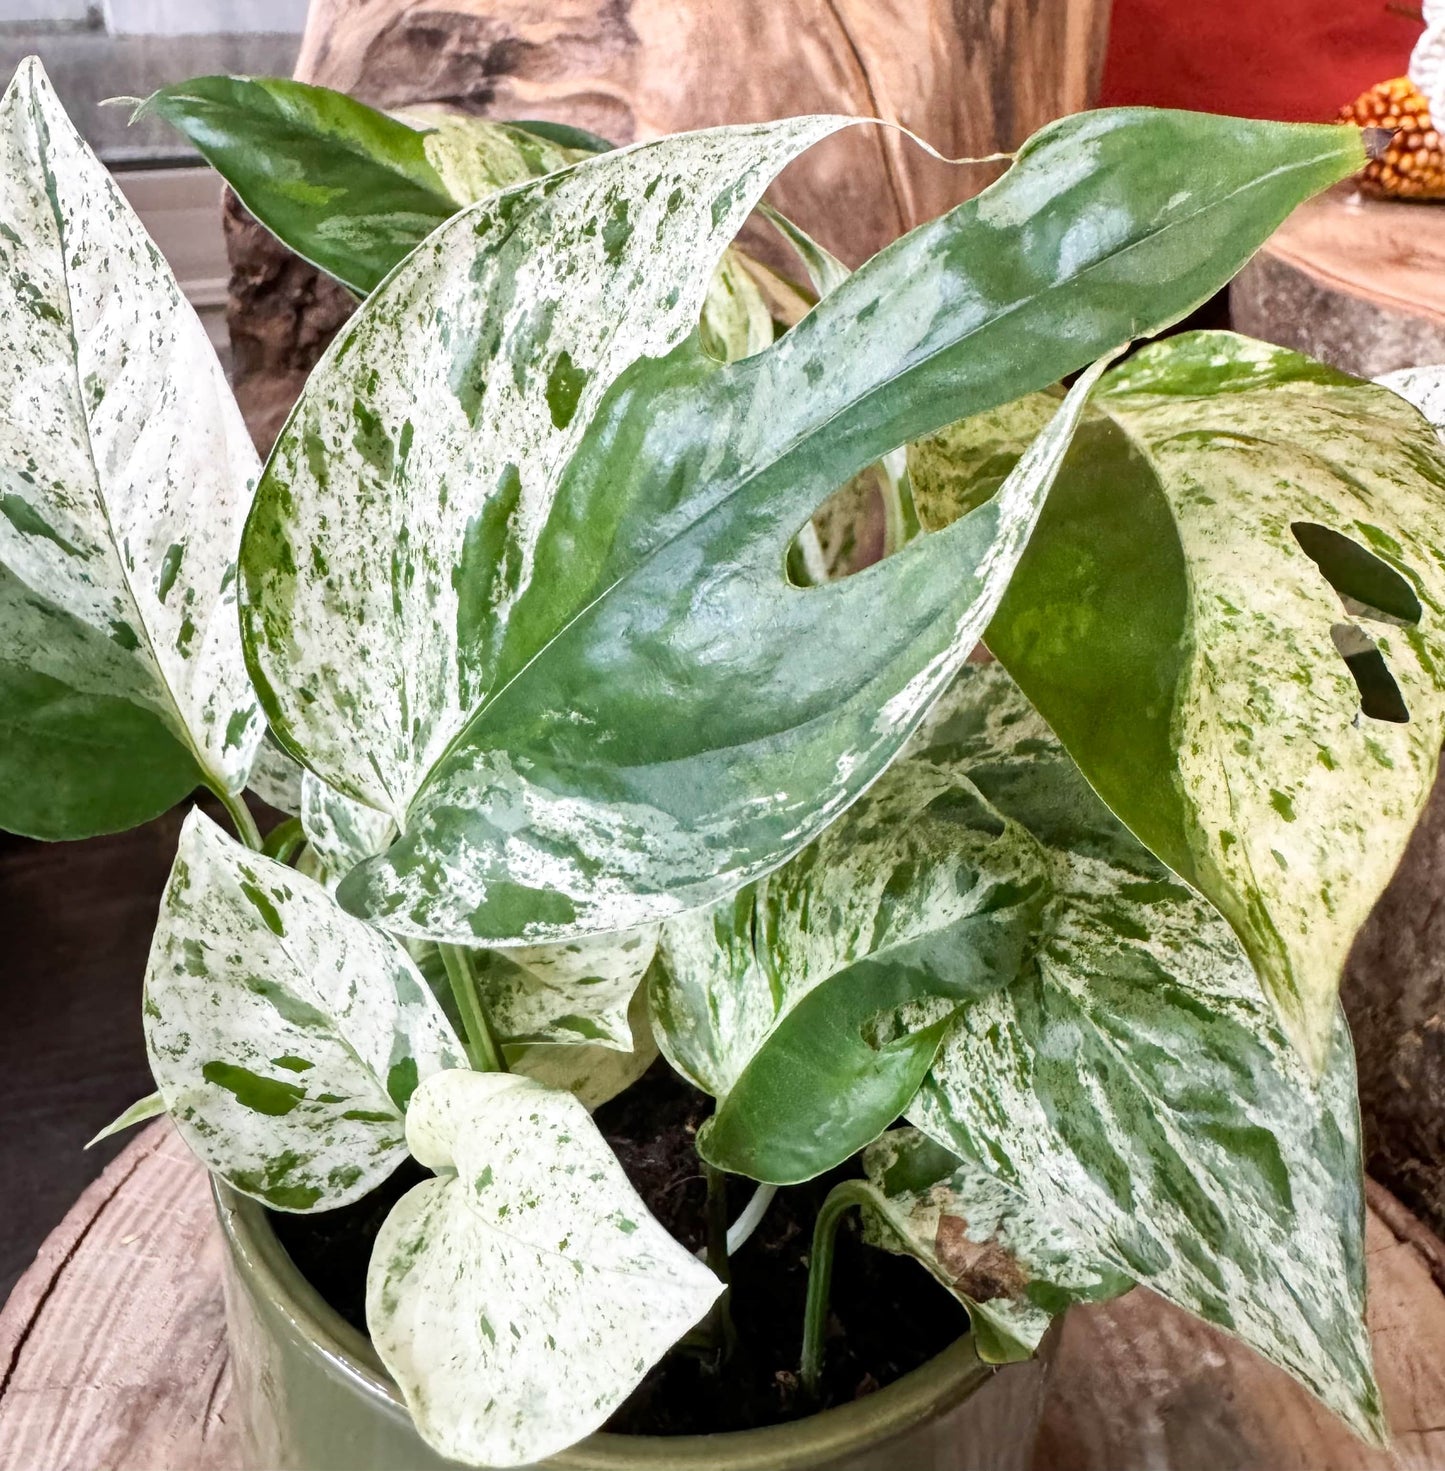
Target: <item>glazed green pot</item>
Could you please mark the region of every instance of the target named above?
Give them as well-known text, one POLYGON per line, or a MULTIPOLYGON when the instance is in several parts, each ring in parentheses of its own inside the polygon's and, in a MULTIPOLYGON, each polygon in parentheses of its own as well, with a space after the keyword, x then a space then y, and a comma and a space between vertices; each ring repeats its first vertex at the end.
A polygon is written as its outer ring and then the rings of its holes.
MULTIPOLYGON (((240 1423, 248 1471, 438 1471, 458 1465, 430 1450, 418 1437, 399 1394, 366 1339, 328 1306, 293 1265, 258 1204, 217 1183, 214 1191, 226 1247, 225 1293, 233 1379, 233 1409, 240 1423)), ((1026 1471, 1031 1464, 1050 1355, 997 1370, 981 1363, 966 1337, 918 1370, 866 1398, 797 1422, 760 1430, 696 1437, 640 1437, 598 1434, 542 1464, 549 1471, 886 1471, 1026 1471)))

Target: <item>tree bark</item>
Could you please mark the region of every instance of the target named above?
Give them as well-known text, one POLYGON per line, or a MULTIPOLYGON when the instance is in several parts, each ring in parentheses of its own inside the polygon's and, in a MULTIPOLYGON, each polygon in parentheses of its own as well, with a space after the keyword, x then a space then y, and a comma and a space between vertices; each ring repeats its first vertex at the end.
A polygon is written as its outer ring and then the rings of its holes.
MULTIPOLYGON (((313 0, 296 75, 384 108, 440 101, 481 116, 570 122, 622 143, 684 129, 822 111, 882 117, 910 128, 948 158, 977 157, 1012 148, 1052 118, 1093 105, 1102 61, 1110 0, 724 0, 313 0)), ((849 264, 857 264, 898 235, 977 192, 999 168, 943 164, 895 129, 860 128, 826 141, 788 170, 769 197, 849 264)), ((228 199, 226 231, 234 271, 229 319, 235 351, 238 395, 260 449, 268 450, 305 376, 352 306, 346 294, 289 255, 228 199)))

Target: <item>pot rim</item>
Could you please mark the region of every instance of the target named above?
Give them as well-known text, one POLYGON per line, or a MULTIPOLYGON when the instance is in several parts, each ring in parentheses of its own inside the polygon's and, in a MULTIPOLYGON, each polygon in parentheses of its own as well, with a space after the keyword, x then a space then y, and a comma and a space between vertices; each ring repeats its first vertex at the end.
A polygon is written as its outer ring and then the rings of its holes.
MULTIPOLYGON (((997 1369, 979 1359, 971 1334, 966 1334, 926 1364, 864 1398, 799 1420, 762 1428, 704 1435, 647 1437, 598 1432, 542 1463, 550 1471, 731 1471, 804 1471, 843 1455, 876 1446, 954 1407, 980 1387, 997 1369)), ((380 1413, 410 1428, 412 1420, 398 1389, 367 1338, 340 1316, 299 1271, 270 1226, 263 1206, 212 1175, 211 1187, 222 1232, 238 1268, 263 1292, 303 1340, 380 1413)))

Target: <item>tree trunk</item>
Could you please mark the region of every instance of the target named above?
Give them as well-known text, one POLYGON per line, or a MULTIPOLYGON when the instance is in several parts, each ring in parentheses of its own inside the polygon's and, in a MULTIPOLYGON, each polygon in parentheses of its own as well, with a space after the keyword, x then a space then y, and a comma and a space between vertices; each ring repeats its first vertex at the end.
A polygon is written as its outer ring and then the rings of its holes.
MULTIPOLYGON (((1015 147, 1046 121, 1093 104, 1102 62, 1110 0, 712 0, 313 0, 296 75, 386 108, 441 101, 479 115, 572 123, 621 143, 688 128, 822 111, 877 116, 904 124, 947 157, 976 157, 1015 147)), ((934 159, 895 129, 856 129, 821 144, 785 173, 770 198, 848 263, 857 264, 901 233, 970 196, 997 174, 997 166, 955 166, 934 159)), ((237 393, 259 447, 268 450, 307 373, 351 308, 350 297, 285 252, 229 198, 225 224, 234 273, 229 318, 236 358, 237 393)))

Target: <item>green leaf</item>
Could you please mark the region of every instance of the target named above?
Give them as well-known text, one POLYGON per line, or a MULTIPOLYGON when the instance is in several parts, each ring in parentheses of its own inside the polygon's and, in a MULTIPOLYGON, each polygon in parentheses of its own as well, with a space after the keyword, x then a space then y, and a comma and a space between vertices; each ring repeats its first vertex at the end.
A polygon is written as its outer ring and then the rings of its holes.
POLYGON ((1445 723, 1445 464, 1429 426, 1396 396, 1275 347, 1208 332, 1158 343, 1108 375, 987 638, 1104 799, 1146 845, 1215 903, 1240 936, 1287 1028, 1313 1066, 1322 1067, 1331 1046, 1339 975, 1350 944, 1396 866, 1435 776, 1445 723))
POLYGON ((231 793, 242 788, 263 727, 245 675, 236 625, 234 573, 241 523, 259 465, 206 333, 122 195, 68 120, 36 59, 21 64, 0 105, 0 398, 6 406, 0 458, 0 826, 44 838, 74 838, 129 827, 159 814, 203 781, 231 793))
POLYGON ((376 1239, 367 1284, 367 1322, 374 1345, 404 1395, 420 1435, 441 1455, 476 1465, 504 1466, 541 1461, 599 1428, 655 1363, 712 1306, 723 1285, 652 1218, 579 1101, 516 1075, 455 1072, 436 1074, 418 1089, 406 1122, 412 1154, 441 1177, 416 1186, 396 1204, 376 1239))
POLYGON ((771 348, 730 366, 707 359, 691 336, 715 262, 777 168, 843 120, 809 119, 684 135, 607 154, 475 206, 432 236, 348 325, 313 376, 263 478, 243 550, 244 624, 251 670, 282 741, 333 786, 394 815, 403 835, 388 853, 352 872, 338 891, 345 906, 399 931, 454 941, 548 941, 582 931, 627 928, 715 899, 795 852, 880 772, 971 645, 1026 538, 1053 469, 1042 451, 1013 494, 836 587, 794 589, 783 575, 785 547, 826 493, 887 451, 960 415, 1004 402, 1176 317, 1223 282, 1294 202, 1359 164, 1356 133, 1127 110, 1089 114, 1046 128, 998 185, 868 263, 771 348))
POLYGON ((154 1092, 129 1106, 114 1120, 99 1131, 86 1145, 87 1149, 104 1140, 122 1132, 138 1124, 160 1116, 166 1112, 166 1106, 159 1092, 154 1092))
POLYGON ((712 1164, 771 1183, 796 1183, 834 1167, 878 1136, 911 1102, 943 1040, 954 1008, 1014 979, 1048 891, 1044 863, 1035 843, 1018 825, 1007 822, 969 785, 933 768, 900 762, 800 855, 743 893, 711 910, 669 921, 650 997, 659 1044, 678 1068, 720 1099, 718 1111, 699 1133, 698 1150, 712 1164), (869 1022, 925 995, 947 999, 943 1017, 878 1046, 869 1022))
POLYGON ((135 115, 154 113, 174 125, 226 179, 248 210, 290 248, 361 294, 369 293, 418 241, 457 211, 458 203, 428 156, 425 135, 414 127, 330 90, 284 79, 210 76, 163 88, 144 101, 135 115))
POLYGON ((358 1199, 385 1179, 406 1155, 402 1118, 417 1083, 443 1068, 466 1067, 464 1051, 421 976, 396 942, 341 912, 321 887, 285 866, 244 849, 194 809, 188 816, 161 909, 146 978, 144 1013, 147 1049, 157 1086, 182 1136, 207 1166, 239 1190, 283 1211, 324 1210, 358 1199))
POLYGON ((983 1167, 960 1159, 915 1128, 891 1129, 865 1151, 862 1161, 870 1192, 864 1206, 864 1239, 885 1249, 914 1257, 967 1308, 980 1358, 999 1364, 1031 1357, 1053 1318, 1075 1302, 1104 1300, 1127 1291, 1134 1282, 1108 1264, 1091 1259, 1086 1244, 1054 1216, 1037 1214, 1030 1202, 983 1167))
MULTIPOLYGON (((1016 983, 963 1009, 908 1117, 942 1145, 992 1174, 1025 1201, 1032 1223, 1077 1242, 1080 1261, 1112 1267, 1238 1336, 1300 1379, 1363 1435, 1382 1437, 1384 1424, 1364 1320, 1363 1180, 1353 1060, 1347 1029, 1337 1016, 1327 1070, 1317 1084, 1280 1028, 1233 933, 1214 908, 1174 878, 1108 811, 1001 668, 970 666, 929 722, 913 757, 968 776, 998 809, 1026 827, 1051 854, 1054 892, 1034 959, 1016 983)), ((901 1022, 915 1028, 931 1017, 930 1002, 901 1022)))

